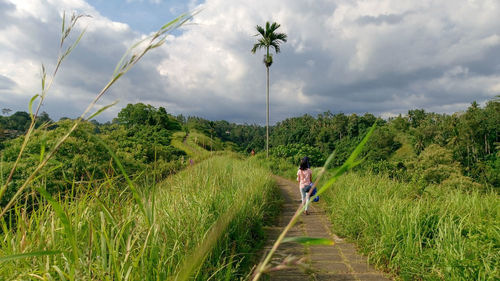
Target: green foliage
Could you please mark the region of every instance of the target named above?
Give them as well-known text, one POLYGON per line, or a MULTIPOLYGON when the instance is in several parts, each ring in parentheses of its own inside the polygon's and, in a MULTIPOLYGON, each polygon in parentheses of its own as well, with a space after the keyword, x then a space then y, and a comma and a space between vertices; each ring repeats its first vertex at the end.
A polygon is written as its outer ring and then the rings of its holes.
POLYGON ((453 160, 452 152, 436 144, 432 144, 425 149, 418 157, 414 165, 415 175, 421 179, 427 184, 438 184, 456 174, 460 174, 459 164, 453 160))
POLYGON ((27 130, 31 121, 31 119, 28 113, 20 111, 17 112, 8 117, 0 117, 0 123, 4 129, 7 129, 19 131, 23 132, 27 130))
POLYGON ((146 105, 142 103, 138 103, 136 104, 129 104, 118 113, 118 117, 114 121, 119 124, 125 125, 126 128, 130 128, 139 126, 156 127, 167 130, 172 131, 176 131, 181 130, 181 125, 174 117, 170 115, 166 112, 165 108, 161 107, 157 109, 150 105, 146 105))
MULTIPOLYGON (((498 151, 500 140, 500 103, 496 100, 492 100, 482 109, 475 102, 465 113, 456 113, 452 115, 429 113, 422 109, 410 110, 406 116, 400 116, 384 121, 370 114, 360 116, 353 114, 347 116, 341 113, 335 114, 328 112, 319 115, 315 118, 309 115, 289 118, 277 123, 271 130, 271 150, 275 157, 281 157, 296 165, 297 158, 292 156, 299 147, 308 145, 319 150, 322 155, 327 155, 332 151, 337 152, 331 164, 338 167, 347 159, 351 151, 359 143, 360 138, 375 121, 379 126, 363 152, 366 160, 360 168, 374 172, 389 174, 391 177, 406 181, 422 177, 421 172, 425 170, 423 183, 439 183, 450 176, 455 177, 467 176, 459 181, 472 180, 477 183, 498 189, 500 185, 500 170, 498 162, 498 151), (429 157, 424 156, 437 147, 445 148, 449 163, 440 163, 445 167, 430 167, 429 157), (423 153, 423 157, 417 158, 423 153)), ((242 143, 235 139, 236 144, 242 143)), ((435 153, 442 154, 440 150, 435 153)))
MULTIPOLYGON (((407 134, 403 133, 405 131, 399 131, 394 137, 395 142, 399 143, 401 144, 399 148, 390 156, 389 161, 396 163, 401 163, 410 161, 414 160, 417 156, 415 151, 412 146, 410 139, 410 138, 407 134)), ((388 124, 393 126, 392 122, 388 124)))
MULTIPOLYGON (((485 169, 484 178, 485 176, 487 182, 491 183, 492 186, 499 187, 500 185, 500 155, 495 156, 497 157, 491 157, 491 160, 488 160, 485 164, 485 169)), ((500 152, 500 149, 497 151, 500 152)))
MULTIPOLYGON (((1 141, 14 138, 21 135, 26 132, 30 125, 31 121, 30 115, 26 112, 19 111, 9 116, 0 116, 0 149, 2 149, 2 145, 1 141)), ((52 122, 49 116, 46 112, 42 112, 38 117, 35 126, 37 128, 43 124, 47 124, 52 122)))
POLYGON ((201 118, 192 116, 185 118, 181 115, 177 117, 177 119, 183 121, 183 124, 187 131, 196 131, 212 138, 218 138, 226 144, 230 142, 237 145, 236 147, 232 146, 235 150, 249 153, 252 149, 257 152, 265 148, 265 128, 257 125, 237 124, 228 122, 223 120, 219 121, 211 121, 201 118))
MULTIPOLYGON (((34 184, 44 184, 46 190, 53 194, 70 189, 72 180, 87 180, 95 178, 104 178, 105 171, 112 168, 109 163, 109 157, 105 150, 89 139, 88 135, 94 133, 95 125, 88 123, 83 123, 61 146, 59 152, 47 165, 41 172, 42 177, 36 180, 34 184)), ((25 157, 21 158, 17 171, 14 175, 13 180, 7 189, 6 194, 0 202, 0 206, 4 206, 11 197, 17 188, 34 170, 40 161, 42 151, 51 149, 56 143, 56 141, 66 133, 68 128, 73 124, 71 120, 63 120, 55 124, 55 129, 47 131, 43 130, 39 130, 35 131, 25 150, 25 157)), ((24 140, 23 136, 5 143, 5 148, 2 152, 3 156, 4 172, 9 171, 17 157, 19 150, 24 140)), ((130 163, 131 169, 135 166, 141 168, 141 163, 130 163)), ((116 146, 116 141, 110 140, 111 144, 116 146)), ((0 178, 5 179, 7 175, 3 174, 0 178)))
POLYGON ((257 50, 262 48, 266 50, 266 54, 264 58, 264 64, 268 67, 272 66, 273 61, 272 56, 269 52, 270 48, 275 50, 276 54, 280 52, 280 44, 287 42, 287 35, 284 33, 280 33, 276 32, 280 25, 275 22, 272 23, 266 22, 265 28, 258 25, 256 27, 258 34, 255 35, 260 36, 257 43, 255 43, 251 51, 251 52, 255 54, 257 50))
POLYGON ((292 163, 299 165, 300 161, 303 157, 308 156, 310 160, 312 166, 321 166, 324 164, 325 158, 321 152, 317 148, 310 146, 306 144, 302 145, 298 144, 289 144, 287 145, 279 145, 271 149, 270 153, 273 157, 280 158, 287 160, 292 163))
POLYGON ((195 145, 203 148, 208 151, 214 151, 223 150, 223 143, 217 138, 211 138, 208 136, 200 133, 194 132, 189 132, 188 142, 192 142, 195 145))
MULTIPOLYGON (((119 113, 119 117, 116 124, 99 125, 94 122, 82 122, 60 147, 58 152, 41 172, 42 176, 38 178, 36 184, 43 182, 47 191, 52 194, 69 190, 72 186, 72 180, 80 181, 103 180, 109 175, 115 175, 116 168, 107 150, 92 139, 91 135, 98 134, 115 153, 119 157, 129 174, 133 174, 154 166, 154 173, 160 179, 178 171, 184 163, 177 161, 187 153, 171 145, 171 134, 180 128, 180 124, 162 108, 157 109, 149 105, 139 104, 134 105, 130 104, 119 113)), ((30 175, 41 160, 44 151, 48 151, 56 145, 56 141, 64 136, 73 125, 73 120, 65 119, 50 125, 49 130, 43 129, 36 130, 27 145, 25 151, 25 157, 21 158, 17 171, 0 202, 0 206, 4 206, 12 196, 19 185, 30 175)), ((0 183, 4 182, 17 157, 24 139, 20 137, 15 139, 4 142, 4 148, 1 152, 3 159, 2 175, 0 173, 0 183)))
MULTIPOLYGON (((323 197, 338 235, 345 236, 355 241, 374 263, 386 268, 404 280, 494 280, 500 274, 498 246, 500 242, 500 227, 499 198, 496 193, 479 193, 474 186, 457 188, 447 186, 447 179, 439 186, 430 186, 422 195, 413 183, 402 183, 383 176, 363 173, 350 173, 338 181, 332 190, 325 193, 323 197)), ((463 181, 462 186, 472 183, 463 181)))
POLYGON ((386 126, 378 129, 369 140, 365 148, 366 160, 373 162, 376 162, 386 160, 396 151, 401 147, 401 143, 397 142, 395 138, 395 133, 386 126))
POLYGON ((264 166, 275 175, 278 175, 295 180, 298 167, 298 164, 293 164, 286 160, 282 158, 278 158, 271 156, 267 159, 265 153, 260 152, 250 159, 257 162, 256 165, 264 166))
POLYGON ((314 145, 315 141, 316 135, 311 133, 311 129, 315 120, 311 115, 305 115, 301 117, 288 118, 282 121, 277 123, 274 127, 271 132, 271 136, 270 145, 274 147, 280 145, 297 144, 314 145))
POLYGON ((205 239, 209 233, 215 233, 216 243, 206 248, 207 252, 202 252, 202 264, 192 272, 192 280, 223 280, 227 275, 233 280, 243 279, 251 268, 251 255, 260 248, 263 238, 263 225, 276 208, 277 200, 275 186, 265 170, 252 163, 226 155, 209 159, 181 172, 159 184, 151 178, 132 178, 143 201, 147 215, 139 209, 130 192, 124 192, 122 185, 117 179, 112 178, 102 183, 77 184, 71 200, 44 195, 49 202, 41 198, 37 200, 37 208, 28 213, 21 203, 14 208, 13 221, 20 222, 14 225, 7 220, 0 220, 0 225, 6 226, 0 236, 0 276, 7 280, 32 278, 36 275, 52 279, 69 278, 72 268, 77 279, 102 280, 164 280, 174 277, 184 262, 190 263, 196 258, 190 255, 200 248, 205 248, 205 239), (233 219, 223 228, 214 230, 220 219, 229 213, 233 219), (151 219, 152 225, 146 224, 151 219), (72 250, 75 243, 77 250, 72 250), (76 253, 76 259, 71 258, 76 253))

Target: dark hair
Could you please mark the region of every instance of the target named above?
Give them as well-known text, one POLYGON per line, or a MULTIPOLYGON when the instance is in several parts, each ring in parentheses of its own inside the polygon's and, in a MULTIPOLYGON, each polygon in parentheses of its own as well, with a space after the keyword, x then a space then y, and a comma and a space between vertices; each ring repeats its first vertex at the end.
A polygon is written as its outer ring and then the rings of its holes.
POLYGON ((310 168, 309 158, 307 156, 301 159, 300 167, 300 170, 305 170, 309 168, 310 168))

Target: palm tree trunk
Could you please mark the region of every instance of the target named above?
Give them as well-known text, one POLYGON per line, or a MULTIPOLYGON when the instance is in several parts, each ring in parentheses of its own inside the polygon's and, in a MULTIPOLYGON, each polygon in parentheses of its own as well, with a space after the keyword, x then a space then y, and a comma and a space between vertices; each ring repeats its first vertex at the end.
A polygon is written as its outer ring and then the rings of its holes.
POLYGON ((266 118, 266 156, 268 159, 269 155, 269 68, 268 66, 266 67, 267 77, 266 98, 267 113, 266 118))

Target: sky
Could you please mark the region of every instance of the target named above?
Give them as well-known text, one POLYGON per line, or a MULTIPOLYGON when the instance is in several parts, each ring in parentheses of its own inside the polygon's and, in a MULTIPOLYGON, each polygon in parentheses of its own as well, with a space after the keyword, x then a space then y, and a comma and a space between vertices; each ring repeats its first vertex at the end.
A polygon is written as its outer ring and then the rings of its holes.
POLYGON ((362 114, 367 112, 385 118, 422 108, 430 112, 451 113, 465 110, 473 101, 484 104, 500 93, 500 1, 496 0, 239 0, 127 0, 121 1, 87 0, 0 0, 0 108, 27 111, 30 98, 41 91, 41 67, 43 63, 51 80, 59 50, 62 16, 74 13, 90 15, 79 20, 67 42, 75 41, 81 31, 85 33, 78 45, 64 61, 54 78, 42 107, 53 119, 78 117, 110 79, 116 65, 127 49, 182 13, 198 11, 192 20, 169 35, 164 45, 150 52, 103 96, 94 110, 118 100, 118 104, 105 111, 97 119, 102 122, 110 120, 127 104, 140 102, 163 107, 170 113, 197 116, 213 120, 225 120, 238 123, 265 124, 266 76, 262 50, 253 55, 250 51, 257 39, 255 27, 268 21, 282 24, 278 31, 288 34, 288 41, 283 44, 270 69, 270 107, 272 124, 288 118, 305 114, 316 115, 325 111, 362 114))

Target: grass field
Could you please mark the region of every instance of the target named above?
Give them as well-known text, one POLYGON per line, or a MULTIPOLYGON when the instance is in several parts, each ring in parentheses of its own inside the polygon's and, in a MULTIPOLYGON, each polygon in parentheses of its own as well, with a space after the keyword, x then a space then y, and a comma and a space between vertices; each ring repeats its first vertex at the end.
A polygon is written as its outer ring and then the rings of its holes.
POLYGON ((369 256, 371 261, 398 275, 404 280, 498 280, 500 273, 500 201, 497 193, 481 193, 477 191, 466 192, 455 189, 446 189, 439 186, 428 186, 423 195, 410 183, 401 183, 379 175, 351 173, 340 178, 333 188, 322 197, 326 203, 336 234, 351 238, 369 256))
POLYGON ((98 186, 76 186, 73 192, 65 197, 52 200, 36 199, 37 205, 33 210, 26 210, 22 203, 16 205, 13 219, 19 223, 13 224, 8 220, 1 220, 2 233, 0 237, 0 279, 5 280, 163 280, 186 273, 196 280, 238 280, 248 274, 252 253, 259 249, 263 237, 262 226, 271 215, 277 203, 275 187, 267 171, 232 155, 212 157, 169 178, 160 184, 136 183, 139 198, 134 198, 134 193, 110 180, 98 186), (193 267, 185 266, 194 263, 193 267))
POLYGON ((200 160, 205 159, 210 156, 210 148, 213 148, 214 151, 222 149, 219 144, 213 141, 209 138, 201 134, 195 132, 191 132, 187 135, 186 132, 175 132, 172 137, 171 145, 177 148, 186 152, 188 158, 195 160, 200 160), (203 145, 205 145, 209 150, 205 149, 203 145))
MULTIPOLYGON (((369 256, 370 261, 383 270, 391 272, 403 280, 498 280, 500 272, 500 198, 495 191, 487 192, 483 189, 467 188, 459 189, 438 185, 428 185, 424 190, 416 183, 393 180, 386 176, 362 171, 348 173, 339 178, 332 188, 322 195, 320 200, 328 213, 333 224, 333 232, 356 243, 362 252, 369 256)), ((297 168, 278 159, 264 162, 274 172, 294 181, 297 168)), ((313 167, 313 175, 317 174, 319 170, 313 167)), ((329 180, 328 172, 322 180, 329 180)))

